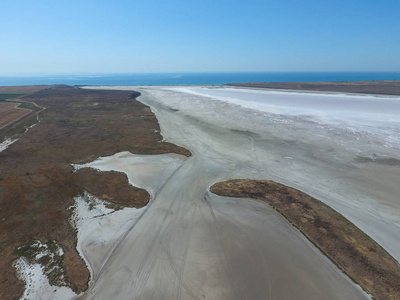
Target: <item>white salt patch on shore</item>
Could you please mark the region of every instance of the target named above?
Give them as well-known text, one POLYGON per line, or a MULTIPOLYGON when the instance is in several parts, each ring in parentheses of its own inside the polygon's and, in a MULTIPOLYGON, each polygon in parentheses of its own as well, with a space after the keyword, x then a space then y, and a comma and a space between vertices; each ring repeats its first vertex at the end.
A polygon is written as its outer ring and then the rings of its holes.
POLYGON ((41 299, 45 300, 47 299, 51 300, 56 299, 70 299, 77 296, 72 290, 66 287, 51 286, 46 275, 44 273, 43 267, 39 264, 31 264, 23 258, 19 258, 14 264, 17 271, 18 276, 26 283, 26 287, 23 295, 21 299, 31 300, 41 299))
MULTIPOLYGON (((18 140, 18 138, 13 139, 11 138, 7 138, 7 139, 0 143, 0 152, 1 152, 7 149, 7 148, 18 140)), ((37 123, 34 123, 34 124, 30 126, 25 128, 25 130, 23 134, 25 134, 32 128, 36 125, 37 125, 37 123)), ((37 120, 39 124, 40 121, 39 116, 37 114, 37 120)))
POLYGON ((91 273, 93 279, 101 269, 108 255, 116 245, 122 236, 135 222, 141 215, 144 211, 145 207, 139 209, 133 208, 125 208, 117 211, 107 207, 107 202, 99 199, 85 192, 83 196, 75 197, 75 204, 71 207, 72 213, 70 221, 77 232, 77 249, 82 258, 85 260, 91 273))
MULTIPOLYGON (((83 196, 75 197, 75 204, 71 207, 72 213, 70 221, 77 232, 77 250, 86 262, 91 274, 91 281, 97 278, 99 273, 117 245, 122 240, 124 235, 131 230, 148 206, 139 209, 128 207, 118 210, 112 208, 113 204, 97 198, 89 193, 85 192, 83 196)), ((73 164, 75 170, 86 167, 90 167, 102 171, 115 171, 124 172, 127 176, 130 184, 144 189, 148 191, 152 199, 160 188, 169 178, 182 164, 185 159, 180 155, 173 154, 151 155, 138 155, 127 152, 121 152, 107 157, 102 157, 92 162, 85 164, 73 164)))
POLYGON ((396 96, 371 95, 337 94, 305 92, 295 92, 263 90, 220 87, 165 87, 162 89, 189 94, 200 97, 205 97, 240 106, 247 109, 279 115, 294 116, 311 119, 309 120, 321 124, 337 126, 341 130, 347 130, 354 133, 359 132, 365 136, 369 135, 378 136, 383 140, 384 147, 400 147, 400 135, 398 135, 400 128, 400 97, 396 96))
POLYGON ((0 143, 0 152, 1 152, 8 148, 11 144, 15 143, 18 139, 14 139, 14 140, 10 138, 7 139, 0 143))
MULTIPOLYGON (((50 285, 47 275, 45 273, 44 267, 40 264, 35 262, 31 263, 24 257, 20 257, 15 261, 13 265, 16 270, 18 277, 25 282, 25 288, 24 293, 21 299, 27 300, 46 299, 70 299, 77 296, 70 288, 63 286, 54 286, 50 285)), ((38 249, 39 251, 35 257, 35 261, 44 256, 54 257, 54 253, 51 252, 46 244, 42 244, 40 241, 36 241, 32 246, 38 249)), ((59 247, 56 255, 63 255, 63 251, 61 247, 59 247)))
MULTIPOLYGON (((218 88, 198 87, 175 87, 171 88, 165 88, 170 90, 204 96, 235 103, 250 108, 255 108, 259 110, 271 112, 270 109, 273 109, 280 113, 297 115, 298 114, 307 114, 315 112, 334 112, 341 114, 346 112, 359 114, 370 114, 375 116, 379 115, 391 118, 395 121, 399 121, 397 117, 400 107, 400 97, 396 96, 382 96, 338 94, 330 94, 306 92, 290 92, 263 90, 258 90, 222 87, 218 88)), ((385 118, 386 122, 389 119, 385 118)))
MULTIPOLYGON (((95 197, 86 192, 82 196, 76 197, 74 205, 69 208, 72 212, 70 221, 77 233, 77 250, 86 263, 91 273, 91 280, 97 277, 107 259, 123 236, 132 228, 146 209, 145 207, 139 209, 128 207, 118 210, 112 208, 113 204, 95 197)), ((150 194, 154 195, 162 183, 168 180, 172 173, 181 165, 184 160, 181 156, 172 154, 156 155, 147 156, 143 155, 135 155, 128 152, 121 152, 109 157, 103 157, 85 165, 73 165, 75 169, 86 167, 92 167, 102 171, 118 171, 126 173, 131 184, 148 190, 150 194)), ((20 257, 14 264, 20 278, 26 282, 26 287, 22 299, 70 299, 77 296, 72 290, 66 287, 51 286, 43 268, 39 263, 29 263, 26 258, 20 257)), ((38 250, 35 261, 44 256, 54 257, 46 245, 37 241, 31 245, 38 250)), ((60 256, 64 254, 63 249, 59 246, 56 254, 60 256)))
POLYGON ((179 167, 180 167, 185 159, 182 155, 172 154, 148 155, 138 155, 125 151, 106 157, 102 157, 92 162, 85 164, 74 164, 72 165, 76 170, 85 167, 90 167, 102 171, 118 171, 126 174, 131 185, 145 189, 149 192, 152 197, 160 187, 175 171, 179 167))

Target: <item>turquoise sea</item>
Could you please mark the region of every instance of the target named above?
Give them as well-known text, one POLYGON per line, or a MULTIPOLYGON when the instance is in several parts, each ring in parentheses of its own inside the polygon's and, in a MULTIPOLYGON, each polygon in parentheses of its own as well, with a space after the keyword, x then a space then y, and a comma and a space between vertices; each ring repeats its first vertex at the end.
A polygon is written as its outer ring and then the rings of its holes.
POLYGON ((216 85, 232 83, 261 82, 298 82, 321 81, 349 81, 372 80, 400 80, 400 72, 226 72, 222 73, 143 73, 121 74, 100 74, 58 75, 50 74, 46 75, 16 76, 0 76, 0 86, 27 85, 52 84, 85 85, 216 85))

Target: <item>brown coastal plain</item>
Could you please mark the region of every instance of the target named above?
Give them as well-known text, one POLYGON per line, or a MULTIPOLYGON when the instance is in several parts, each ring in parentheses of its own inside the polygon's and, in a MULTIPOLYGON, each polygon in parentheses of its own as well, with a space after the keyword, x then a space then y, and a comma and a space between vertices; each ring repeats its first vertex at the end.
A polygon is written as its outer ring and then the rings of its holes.
POLYGON ((400 299, 400 267, 398 262, 373 240, 340 214, 322 202, 317 200, 302 192, 290 187, 270 181, 256 180, 229 180, 215 184, 210 188, 213 193, 223 196, 252 198, 267 203, 279 212, 295 226, 313 243, 339 267, 362 287, 377 299, 400 299))
POLYGON ((31 110, 22 108, 17 107, 21 104, 7 102, 5 103, 0 103, 0 130, 5 127, 21 119, 25 116, 31 112, 31 110))
POLYGON ((22 97, 28 94, 47 88, 49 86, 14 86, 8 87, 4 86, 0 86, 0 139, 6 132, 6 135, 15 137, 26 131, 24 130, 37 122, 37 114, 45 108, 36 105, 35 103, 24 101, 22 97), (8 129, 12 128, 12 130, 8 129))
MULTIPOLYGON (((3 88, 5 93, 19 93, 34 92, 17 99, 24 103, 45 108, 39 114, 40 122, 26 132, 19 121, 0 132, 1 141, 8 136, 18 134, 20 139, 0 154, 0 299, 16 299, 22 296, 24 283, 18 279, 12 265, 17 256, 25 256, 28 260, 33 249, 29 246, 35 239, 52 246, 55 242, 63 248, 65 254, 63 260, 59 263, 63 266, 66 277, 64 284, 70 286, 76 293, 86 289, 89 276, 89 271, 77 253, 75 234, 68 221, 71 212, 67 209, 73 202, 73 198, 81 194, 84 189, 92 192, 101 198, 121 204, 141 207, 148 202, 148 193, 129 185, 125 174, 114 172, 95 172, 84 168, 75 173, 70 163, 84 163, 101 156, 107 156, 122 151, 143 154, 177 153, 189 156, 190 152, 180 147, 161 141, 157 119, 148 107, 135 100, 139 93, 120 91, 107 91, 85 90, 73 87, 59 85, 38 89, 13 87, 11 91, 3 88)), ((57 274, 49 274, 50 284, 56 281, 57 274)))

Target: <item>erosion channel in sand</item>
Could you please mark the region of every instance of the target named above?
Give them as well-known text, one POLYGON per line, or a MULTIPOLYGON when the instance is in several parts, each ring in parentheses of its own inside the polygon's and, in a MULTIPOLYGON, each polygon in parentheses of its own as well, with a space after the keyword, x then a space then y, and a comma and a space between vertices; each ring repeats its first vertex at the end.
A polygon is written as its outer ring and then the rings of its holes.
MULTIPOLYGON (((193 154, 170 176, 163 179, 152 193, 153 197, 150 205, 141 216, 124 234, 111 253, 104 257, 89 258, 93 252, 88 253, 88 260, 105 260, 104 265, 94 273, 89 289, 83 297, 89 299, 129 298, 172 299, 292 299, 344 299, 364 299, 369 297, 346 276, 285 219, 270 207, 251 200, 220 197, 209 192, 209 187, 216 182, 232 178, 270 179, 295 187, 326 203, 338 211, 372 237, 398 260, 400 244, 397 238, 399 205, 395 196, 400 192, 395 180, 400 174, 396 163, 400 157, 397 142, 390 140, 391 130, 396 130, 397 123, 391 118, 385 128, 384 118, 377 118, 379 135, 359 118, 353 124, 350 117, 321 122, 321 116, 267 111, 239 104, 240 98, 233 101, 209 94, 212 89, 198 88, 189 92, 186 88, 132 87, 120 88, 139 90, 142 94, 139 100, 150 106, 158 119, 165 139, 189 149, 193 154)), ((322 101, 327 97, 320 94, 322 101)), ((372 101, 380 101, 376 96, 372 101)))

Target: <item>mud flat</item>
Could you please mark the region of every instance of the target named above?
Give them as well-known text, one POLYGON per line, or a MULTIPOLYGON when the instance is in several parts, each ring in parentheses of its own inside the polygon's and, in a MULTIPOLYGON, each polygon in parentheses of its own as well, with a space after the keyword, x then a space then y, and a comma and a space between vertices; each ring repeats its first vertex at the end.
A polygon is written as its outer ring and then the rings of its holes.
POLYGON ((270 104, 276 94, 263 91, 230 89, 213 87, 103 87, 107 89, 132 89, 142 92, 139 100, 150 106, 157 117, 165 140, 189 149, 193 154, 157 191, 151 205, 116 248, 84 297, 88 299, 106 299, 113 296, 182 299, 198 298, 229 299, 249 298, 254 299, 316 299, 369 298, 366 294, 345 275, 323 254, 284 218, 270 207, 252 200, 220 197, 209 192, 209 187, 216 182, 232 178, 269 179, 288 185, 307 193, 338 211, 379 243, 394 257, 398 259, 400 246, 397 234, 399 226, 398 178, 400 173, 397 163, 399 159, 399 139, 393 133, 399 130, 398 114, 399 98, 295 93, 280 93, 281 105, 270 104), (334 101, 352 101, 349 114, 347 108, 335 108, 334 101), (299 99, 310 105, 305 109, 291 105, 299 99), (378 112, 373 110, 374 101, 385 103, 378 112), (362 112, 363 103, 371 101, 368 111, 362 112))
MULTIPOLYGON (((175 172, 161 180, 153 180, 158 186, 151 193, 154 197, 138 221, 132 226, 105 259, 100 259, 92 251, 87 252, 89 260, 94 257, 104 262, 99 271, 95 268, 93 279, 88 290, 81 298, 87 299, 132 298, 169 299, 199 299, 203 298, 220 299, 239 299, 247 297, 253 299, 289 299, 295 297, 299 299, 309 299, 313 296, 322 299, 339 299, 345 295, 355 299, 368 299, 361 289, 344 276, 336 267, 283 218, 273 210, 262 204, 250 201, 244 203, 238 200, 218 197, 207 192, 210 181, 218 172, 218 166, 206 164, 204 160, 195 156, 186 160, 175 172)), ((129 168, 135 173, 135 164, 129 165, 122 159, 119 163, 127 172, 129 168)), ((115 158, 113 163, 102 163, 102 169, 117 168, 115 158)), ((156 171, 151 177, 156 178, 158 173, 156 171)))
MULTIPOLYGON (((103 270, 107 268, 108 260, 127 234, 132 230, 139 219, 145 211, 150 205, 138 208, 130 208, 125 205, 115 205, 118 201, 109 202, 95 198, 91 195, 87 193, 82 197, 75 198, 75 203, 72 208, 73 212, 72 221, 78 233, 78 240, 77 244, 78 250, 86 261, 91 271, 91 282, 95 282, 103 270)), ((140 191, 147 190, 153 198, 161 183, 162 185, 182 164, 185 160, 184 156, 171 154, 155 155, 137 155, 127 152, 123 152, 110 156, 100 158, 92 162, 82 165, 73 165, 77 172, 87 169, 102 171, 101 173, 118 172, 126 174, 130 184, 134 186, 140 187, 140 191)), ((135 207, 141 201, 135 201, 135 207)), ((108 199, 102 195, 101 199, 108 199)), ((120 197, 127 195, 119 194, 120 197)), ((146 199, 150 199, 147 194, 146 199)))
POLYGON ((299 191, 271 181, 251 180, 242 180, 238 179, 221 182, 213 185, 210 190, 219 195, 236 197, 253 198, 267 203, 279 212, 295 226, 344 271, 377 299, 400 299, 400 264, 394 259, 372 239, 338 213, 325 204, 299 191))

